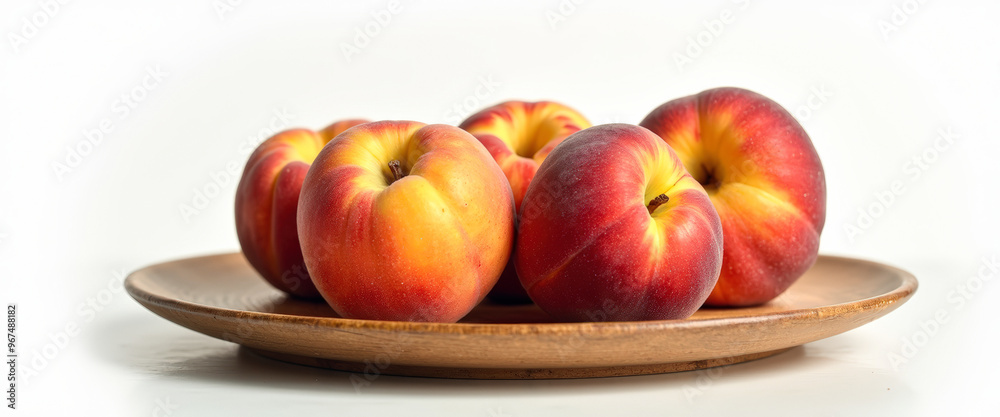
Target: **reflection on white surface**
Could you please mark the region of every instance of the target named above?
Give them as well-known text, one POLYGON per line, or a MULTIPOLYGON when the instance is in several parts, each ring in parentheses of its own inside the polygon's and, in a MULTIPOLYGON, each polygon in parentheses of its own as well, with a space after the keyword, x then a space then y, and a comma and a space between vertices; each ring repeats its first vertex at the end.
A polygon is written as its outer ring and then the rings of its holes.
POLYGON ((864 350, 860 339, 850 333, 803 346, 773 357, 727 367, 683 373, 628 377, 564 380, 506 381, 468 380, 381 376, 359 391, 352 385, 349 373, 290 364, 264 358, 228 342, 217 340, 169 323, 138 307, 129 312, 101 321, 89 346, 107 365, 124 368, 140 376, 132 394, 135 403, 147 408, 168 397, 181 415, 209 415, 217 406, 251 412, 279 401, 284 409, 307 409, 318 404, 361 410, 376 404, 381 412, 402 411, 418 415, 437 415, 441 412, 457 412, 488 415, 491 410, 509 415, 526 415, 564 409, 656 411, 666 407, 676 412, 739 412, 756 407, 766 409, 778 394, 784 406, 814 407, 823 403, 842 411, 869 411, 882 407, 899 412, 899 406, 885 406, 886 398, 898 400, 914 396, 905 381, 870 362, 871 352, 864 350), (851 398, 851 404, 843 404, 841 398, 851 398), (402 398, 412 406, 401 406, 402 398))

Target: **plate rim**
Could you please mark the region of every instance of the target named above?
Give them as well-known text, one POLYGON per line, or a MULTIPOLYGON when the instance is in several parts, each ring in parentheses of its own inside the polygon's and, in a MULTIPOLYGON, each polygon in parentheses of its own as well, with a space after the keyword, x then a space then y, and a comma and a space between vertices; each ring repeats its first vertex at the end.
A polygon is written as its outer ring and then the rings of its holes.
POLYGON ((819 254, 816 260, 825 259, 831 261, 861 263, 891 271, 902 280, 900 284, 887 292, 871 297, 811 308, 776 311, 763 314, 714 318, 637 321, 525 323, 453 323, 390 321, 292 315, 215 307, 175 298, 165 297, 142 288, 137 282, 141 273, 172 263, 235 256, 243 257, 242 252, 226 252, 181 258, 151 264, 130 272, 124 282, 124 287, 131 297, 141 304, 150 303, 162 308, 191 314, 270 323, 279 322, 290 325, 306 325, 344 331, 353 330, 451 335, 518 335, 547 336, 577 333, 619 334, 663 330, 692 330, 716 327, 723 321, 728 325, 748 325, 757 322, 774 320, 795 321, 846 312, 860 312, 883 309, 887 305, 906 301, 915 293, 920 284, 912 273, 897 267, 870 260, 845 256, 819 254))

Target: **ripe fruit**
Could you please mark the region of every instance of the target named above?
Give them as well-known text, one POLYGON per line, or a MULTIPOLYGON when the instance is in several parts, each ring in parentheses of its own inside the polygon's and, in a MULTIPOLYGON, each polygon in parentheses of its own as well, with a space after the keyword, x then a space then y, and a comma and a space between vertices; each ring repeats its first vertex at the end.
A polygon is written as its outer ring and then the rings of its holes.
POLYGON ((509 185, 485 148, 468 133, 452 126, 402 121, 383 121, 361 125, 347 131, 323 149, 306 176, 298 209, 298 231, 306 265, 320 293, 338 314, 346 318, 414 321, 455 322, 469 312, 492 288, 510 256, 514 234, 514 204, 509 185))
POLYGON ((236 192, 235 211, 237 233, 244 255, 252 266, 273 286, 289 294, 305 298, 319 298, 319 294, 305 269, 299 244, 295 217, 302 182, 310 165, 322 147, 334 137, 354 125, 365 123, 365 120, 347 120, 337 122, 318 132, 305 129, 297 129, 281 132, 262 142, 251 155, 244 170, 236 192))
POLYGON ((640 124, 663 138, 677 153, 692 176, 704 185, 721 219, 725 237, 723 267, 718 283, 705 304, 716 306, 746 306, 764 303, 781 294, 813 264, 817 256, 820 236, 825 220, 826 191, 823 167, 809 137, 796 120, 780 105, 757 93, 737 88, 718 88, 668 102, 653 110, 640 124))
POLYGON ((722 256, 722 231, 719 218, 701 185, 689 175, 671 148, 651 132, 641 127, 623 124, 611 124, 593 127, 574 134, 548 156, 531 183, 523 201, 515 253, 515 264, 522 283, 536 304, 558 320, 603 321, 677 319, 688 317, 702 304, 714 285, 720 271, 722 256))

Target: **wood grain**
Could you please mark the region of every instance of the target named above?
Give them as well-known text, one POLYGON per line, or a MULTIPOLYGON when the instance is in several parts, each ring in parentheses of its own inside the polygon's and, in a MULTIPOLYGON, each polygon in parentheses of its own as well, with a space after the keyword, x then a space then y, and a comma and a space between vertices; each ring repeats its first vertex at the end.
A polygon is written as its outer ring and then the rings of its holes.
POLYGON ((904 271, 874 262, 822 255, 814 266, 782 296, 760 307, 732 309, 702 309, 686 320, 624 322, 553 323, 538 307, 481 304, 459 323, 416 323, 341 319, 325 304, 286 297, 258 277, 239 253, 185 259, 146 267, 131 274, 124 283, 130 295, 151 311, 171 321, 210 336, 239 343, 263 355, 288 362, 359 372, 371 365, 382 374, 467 378, 514 379, 567 378, 631 375, 682 371, 735 363, 769 356, 802 344, 839 334, 881 317, 908 300, 917 288, 916 278, 904 271))

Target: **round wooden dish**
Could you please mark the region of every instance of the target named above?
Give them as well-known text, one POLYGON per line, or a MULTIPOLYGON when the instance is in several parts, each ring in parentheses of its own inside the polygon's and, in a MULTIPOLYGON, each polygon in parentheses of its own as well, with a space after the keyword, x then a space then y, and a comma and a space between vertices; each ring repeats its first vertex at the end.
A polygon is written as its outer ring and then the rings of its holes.
POLYGON ((906 271, 873 262, 821 255, 815 265, 782 296, 763 306, 735 309, 702 309, 689 319, 668 321, 555 323, 535 306, 507 306, 483 303, 459 323, 417 323, 342 319, 323 302, 309 302, 287 297, 261 280, 238 252, 178 260, 146 267, 131 274, 124 283, 129 294, 149 310, 171 321, 207 335, 241 344, 264 356, 295 363, 372 374, 491 379, 582 378, 676 372, 730 364, 766 357, 802 344, 839 334, 881 317, 905 302, 917 289, 917 280, 906 271))

